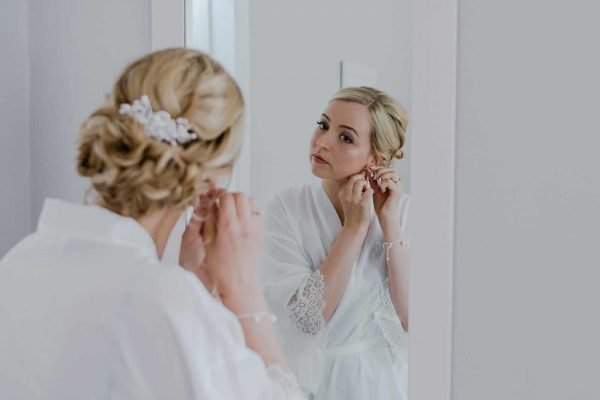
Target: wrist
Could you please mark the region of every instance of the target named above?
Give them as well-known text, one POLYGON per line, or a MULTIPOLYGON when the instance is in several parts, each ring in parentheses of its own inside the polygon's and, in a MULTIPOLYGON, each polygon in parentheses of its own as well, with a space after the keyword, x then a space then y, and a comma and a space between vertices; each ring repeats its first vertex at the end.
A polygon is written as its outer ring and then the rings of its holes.
POLYGON ((342 228, 342 233, 344 233, 354 238, 359 237, 365 237, 368 230, 368 225, 362 224, 364 225, 344 225, 342 228))
POLYGON ((400 217, 399 218, 399 213, 396 209, 396 211, 381 211, 380 209, 380 212, 376 214, 381 225, 382 224, 391 225, 399 223, 400 217))
POLYGON ((393 224, 388 224, 380 223, 382 229, 383 237, 384 241, 389 242, 401 240, 405 240, 405 236, 401 228, 399 223, 397 221, 393 224))
POLYGON ((259 286, 255 284, 249 285, 233 285, 229 284, 224 286, 219 285, 219 295, 222 303, 235 314, 263 311, 269 311, 262 291, 259 286))

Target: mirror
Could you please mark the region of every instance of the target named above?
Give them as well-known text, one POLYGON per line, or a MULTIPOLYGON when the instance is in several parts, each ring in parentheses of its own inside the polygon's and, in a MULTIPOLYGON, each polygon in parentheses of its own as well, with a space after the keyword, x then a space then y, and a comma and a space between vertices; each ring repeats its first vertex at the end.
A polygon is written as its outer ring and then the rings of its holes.
MULTIPOLYGON (((385 91, 410 111, 411 77, 410 5, 408 1, 378 0, 369 3, 356 1, 302 2, 212 0, 187 0, 185 6, 186 45, 210 53, 234 75, 240 84, 247 103, 245 148, 234 176, 233 188, 251 193, 266 216, 268 236, 263 277, 269 305, 278 316, 279 334, 292 370, 296 373, 306 394, 315 399, 406 399, 407 335, 395 308, 401 307, 398 290, 409 283, 389 282, 387 253, 382 246, 385 236, 374 214, 365 236, 356 245, 343 238, 340 213, 322 181, 323 173, 308 157, 316 122, 366 122, 369 134, 369 113, 359 115, 360 109, 330 108, 332 96, 342 87, 369 86, 385 91), (349 257, 347 249, 336 250, 342 244, 358 251, 349 257), (340 285, 341 289, 327 292, 326 285, 340 285), (325 296, 337 305, 328 311, 325 296)), ((404 193, 410 193, 411 130, 409 121, 403 158, 395 163, 396 176, 402 180, 404 193)), ((396 250, 404 243, 392 243, 392 263, 402 267, 406 250, 396 250)), ((397 226, 406 228, 407 195, 403 197, 397 226)))
POLYGON ((186 32, 189 46, 205 46, 192 43, 193 38, 209 38, 218 45, 210 51, 235 75, 247 99, 247 137, 231 188, 255 195, 263 212, 270 199, 290 187, 300 187, 315 179, 306 156, 309 140, 315 129, 315 123, 340 85, 342 62, 348 62, 356 82, 371 82, 395 96, 411 113, 404 159, 397 164, 397 171, 412 199, 410 212, 411 272, 410 399, 449 399, 451 378, 452 286, 454 215, 454 136, 456 120, 457 1, 378 1, 366 6, 333 0, 324 4, 313 1, 282 5, 270 0, 223 0, 208 2, 196 10, 206 23, 197 25, 190 0, 186 14, 183 0, 136 0, 124 6, 122 2, 81 2, 76 6, 35 1, 28 7, 16 0, 2 4, 6 32, 4 44, 8 54, 1 84, 6 93, 1 114, 6 134, 2 136, 1 180, 7 189, 0 205, 0 257, 35 229, 44 198, 51 197, 79 203, 90 183, 78 176, 72 165, 76 153, 74 135, 83 119, 96 108, 122 67, 140 55, 166 47, 183 46, 186 32), (229 33, 216 34, 215 23, 224 22, 229 33), (208 34, 193 33, 197 26, 208 34), (384 23, 389 16, 395 17, 393 23, 384 23))
MULTIPOLYGON (((410 111, 410 22, 408 1, 379 0, 373 3, 334 1, 324 4, 316 1, 293 4, 280 4, 276 1, 186 0, 186 30, 185 34, 186 46, 206 51, 218 60, 235 76, 243 90, 248 107, 247 139, 245 145, 250 157, 240 163, 240 168, 249 169, 250 175, 244 179, 238 178, 237 187, 246 186, 256 197, 259 205, 264 206, 269 198, 286 188, 305 184, 312 176, 304 153, 296 149, 308 149, 308 141, 315 122, 332 96, 341 86, 373 86, 390 94, 410 111)), ((410 155, 411 139, 409 133, 404 148, 405 157, 395 165, 406 191, 410 193, 410 155)))

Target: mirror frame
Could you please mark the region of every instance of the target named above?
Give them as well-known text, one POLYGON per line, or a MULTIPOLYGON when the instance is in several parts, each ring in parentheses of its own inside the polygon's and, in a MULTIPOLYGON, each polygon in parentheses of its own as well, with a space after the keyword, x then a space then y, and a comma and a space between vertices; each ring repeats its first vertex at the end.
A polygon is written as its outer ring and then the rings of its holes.
MULTIPOLYGON (((458 0, 410 0, 412 21, 420 21, 412 26, 411 132, 416 132, 411 143, 411 244, 409 374, 408 399, 413 400, 451 400, 453 271, 454 260, 455 161, 458 0)), ((153 51, 168 47, 180 47, 185 45, 185 0, 151 0, 151 47, 153 51)), ((236 43, 236 54, 241 62, 234 72, 246 97, 247 107, 246 118, 250 113, 249 94, 249 0, 235 0, 237 28, 236 43)), ((237 190, 250 192, 250 148, 248 135, 235 177, 237 190)))

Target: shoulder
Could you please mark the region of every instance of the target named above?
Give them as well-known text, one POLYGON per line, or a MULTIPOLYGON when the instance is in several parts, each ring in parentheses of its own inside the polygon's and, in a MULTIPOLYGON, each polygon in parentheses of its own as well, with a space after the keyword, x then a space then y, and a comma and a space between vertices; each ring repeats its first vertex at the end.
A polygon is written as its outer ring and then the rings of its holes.
POLYGON ((304 200, 309 197, 313 194, 315 188, 315 184, 306 184, 299 187, 295 187, 289 188, 281 192, 273 197, 269 203, 269 205, 274 204, 293 204, 299 201, 304 200))
POLYGON ((312 200, 315 189, 314 184, 307 184, 302 186, 289 188, 274 196, 267 204, 266 211, 267 217, 285 217, 298 214, 297 213, 306 203, 312 200))

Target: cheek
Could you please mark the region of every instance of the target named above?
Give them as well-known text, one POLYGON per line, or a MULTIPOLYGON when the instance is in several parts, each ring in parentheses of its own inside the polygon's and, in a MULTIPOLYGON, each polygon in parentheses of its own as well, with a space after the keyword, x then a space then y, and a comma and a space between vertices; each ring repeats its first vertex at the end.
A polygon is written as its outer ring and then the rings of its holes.
POLYGON ((366 166, 368 155, 361 149, 354 147, 356 146, 343 145, 339 145, 337 155, 337 163, 338 169, 341 174, 349 176, 360 172, 366 166))

